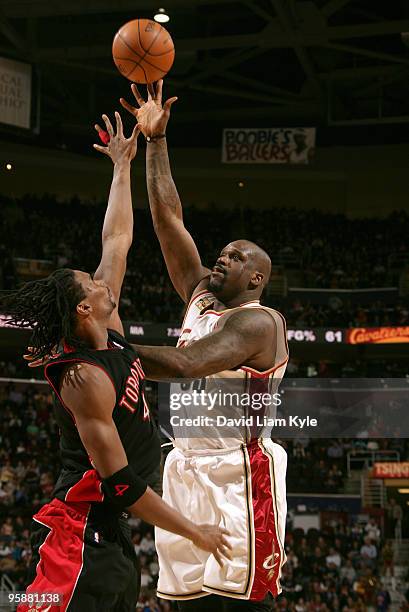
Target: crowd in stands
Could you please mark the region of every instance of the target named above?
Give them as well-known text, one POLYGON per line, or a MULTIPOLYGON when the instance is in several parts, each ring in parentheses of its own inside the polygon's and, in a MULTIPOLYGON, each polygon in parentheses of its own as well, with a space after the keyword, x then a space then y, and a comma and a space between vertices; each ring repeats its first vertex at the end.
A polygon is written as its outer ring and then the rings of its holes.
MULTIPOLYGON (((54 421, 52 399, 47 387, 39 385, 2 383, 0 387, 0 576, 5 573, 14 582, 18 590, 24 590, 30 555, 29 531, 32 515, 51 498, 58 471, 58 430, 54 421)), ((315 612, 364 610, 369 601, 385 601, 384 606, 376 609, 387 611, 388 596, 381 589, 378 577, 382 547, 379 530, 376 524, 369 524, 364 528, 339 524, 333 531, 311 534, 305 537, 291 527, 291 514, 286 546, 289 559, 284 572, 284 594, 275 604, 277 610, 294 610, 298 612, 315 612)), ((350 450, 399 449, 403 459, 409 456, 407 441, 393 440, 310 440, 306 438, 298 441, 280 441, 286 448, 289 458, 287 485, 289 492, 336 492, 342 490, 346 475, 346 453, 350 450)), ((141 610, 148 612, 167 612, 173 609, 169 602, 157 601, 155 594, 158 566, 154 545, 152 528, 134 517, 130 519, 135 550, 140 553, 142 576, 141 610)))
MULTIPOLYGON (((197 242, 204 264, 212 267, 222 247, 230 241, 242 237, 255 241, 271 254, 273 263, 299 270, 301 286, 320 288, 354 288, 398 286, 400 268, 409 258, 408 242, 409 216, 406 212, 395 212, 385 219, 371 219, 351 220, 342 215, 328 214, 316 210, 302 211, 294 209, 250 210, 226 210, 210 205, 206 210, 186 207, 185 222, 197 242), (218 220, 209 227, 209 218, 218 220)), ((13 288, 17 281, 15 257, 37 258, 50 261, 53 267, 70 267, 93 272, 98 264, 101 250, 101 229, 105 206, 101 203, 81 203, 77 198, 67 202, 57 202, 54 196, 39 197, 30 195, 17 200, 1 197, 2 213, 0 221, 0 288, 13 288)), ((122 293, 121 312, 124 319, 155 322, 180 321, 183 305, 170 284, 148 211, 136 209, 134 243, 128 258, 128 270, 122 293)), ((320 305, 307 300, 287 302, 283 304, 273 296, 266 296, 265 304, 282 308, 289 324, 298 326, 405 325, 409 320, 409 306, 407 301, 391 304, 376 300, 366 304, 336 297, 320 305)))
POLYGON ((347 453, 356 460, 351 466, 362 468, 365 460, 372 452, 379 452, 378 458, 382 456, 382 452, 389 451, 395 451, 399 454, 400 460, 405 461, 409 458, 409 440, 405 439, 383 438, 364 438, 316 439, 312 440, 307 437, 296 440, 279 440, 288 453, 287 480, 287 491, 301 491, 307 493, 342 493, 347 476, 347 453))
MULTIPOLYGON (((408 241, 409 215, 399 211, 384 219, 350 220, 341 215, 283 209, 264 211, 225 211, 211 205, 207 210, 186 209, 185 222, 197 242, 205 264, 212 266, 221 248, 231 240, 242 236, 259 243, 272 255, 273 263, 299 270, 305 287, 347 289, 398 285, 399 264, 409 259, 408 241), (208 224, 217 214, 217 223, 208 224)), ((25 590, 27 569, 30 559, 29 531, 32 515, 50 499, 58 471, 58 431, 53 417, 51 396, 46 386, 2 384, 0 388, 0 576, 5 573, 15 584, 17 590, 25 590)), ((390 602, 389 594, 382 589, 378 574, 382 565, 391 571, 391 553, 376 524, 370 521, 365 525, 338 523, 327 529, 303 533, 289 525, 286 538, 287 563, 283 575, 284 592, 274 605, 276 610, 301 612, 364 611, 371 605, 380 612, 388 611, 390 602)), ((98 264, 101 248, 101 233, 104 205, 76 200, 60 203, 52 196, 27 196, 17 201, 1 197, 2 213, 0 220, 0 289, 14 288, 18 280, 15 257, 47 259, 55 267, 70 267, 93 271, 98 264)), ((135 241, 129 256, 121 303, 121 314, 124 320, 166 322, 180 320, 183 306, 169 282, 148 212, 137 210, 135 220, 135 241)), ((326 493, 342 491, 347 477, 346 454, 360 450, 399 450, 404 461, 409 455, 408 442, 401 440, 313 440, 281 441, 289 456, 288 491, 326 493)), ((380 300, 363 304, 336 297, 321 305, 302 299, 281 301, 271 296, 266 298, 266 304, 282 309, 290 326, 334 326, 409 325, 409 305, 403 300, 392 305, 380 300)), ((301 377, 408 376, 409 368, 402 362, 361 362, 337 364, 328 361, 304 362, 292 358, 288 366, 288 375, 301 377)), ((142 588, 139 609, 144 612, 171 612, 173 604, 156 598, 155 589, 158 571, 152 528, 135 518, 130 518, 133 542, 141 560, 142 588)), ((29 370, 21 360, 0 361, 0 377, 43 378, 43 369, 29 370)))
POLYGON ((365 525, 357 522, 350 524, 334 521, 332 526, 319 531, 315 529, 309 529, 306 535, 302 529, 287 530, 286 541, 287 562, 283 570, 283 595, 277 600, 276 609, 280 611, 301 612, 364 612, 369 609, 385 612, 389 609, 391 601, 390 593, 382 586, 380 579, 381 568, 387 566, 390 572, 391 544, 382 542, 380 529, 374 519, 370 519, 365 525))
POLYGON ((280 310, 286 318, 288 326, 293 326, 298 328, 309 327, 326 327, 334 326, 342 328, 355 327, 402 326, 409 326, 409 300, 400 299, 391 305, 378 300, 366 304, 352 303, 351 299, 343 299, 339 295, 330 297, 324 304, 314 304, 308 300, 298 299, 293 301, 270 298, 271 305, 280 310))

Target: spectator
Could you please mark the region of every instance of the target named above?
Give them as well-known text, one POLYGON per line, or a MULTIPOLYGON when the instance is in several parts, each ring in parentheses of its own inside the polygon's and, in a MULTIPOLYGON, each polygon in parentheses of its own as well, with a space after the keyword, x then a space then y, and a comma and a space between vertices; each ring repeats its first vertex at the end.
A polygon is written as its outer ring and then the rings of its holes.
POLYGON ((364 559, 372 561, 372 560, 376 559, 377 555, 377 551, 376 547, 372 542, 369 536, 364 537, 364 543, 361 548, 361 554, 364 559))

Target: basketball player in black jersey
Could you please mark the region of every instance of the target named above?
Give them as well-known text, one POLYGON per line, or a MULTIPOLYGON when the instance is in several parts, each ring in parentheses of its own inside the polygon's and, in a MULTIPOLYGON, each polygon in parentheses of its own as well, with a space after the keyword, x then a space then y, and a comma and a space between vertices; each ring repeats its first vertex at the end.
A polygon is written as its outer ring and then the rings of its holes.
POLYGON ((56 612, 135 612, 140 580, 137 561, 124 513, 132 513, 146 521, 189 538, 197 546, 213 553, 220 564, 222 555, 229 555, 225 529, 208 525, 195 525, 167 505, 149 486, 155 484, 160 458, 159 440, 142 389, 144 374, 135 348, 126 342, 117 306, 126 266, 126 257, 132 241, 133 222, 130 181, 130 164, 136 153, 139 128, 135 128, 129 140, 124 137, 120 115, 116 113, 116 134, 107 116, 103 116, 110 139, 107 147, 94 145, 96 149, 109 156, 114 164, 113 179, 102 234, 102 259, 94 276, 82 271, 66 269, 58 270, 44 280, 27 283, 20 289, 2 296, 0 302, 10 321, 19 326, 33 328, 31 357, 38 359, 50 354, 56 344, 59 348, 47 365, 45 374, 56 396, 55 415, 60 431, 62 470, 55 487, 53 499, 34 516, 32 581, 26 592, 45 597, 43 604, 20 604, 18 611, 25 612, 31 609, 56 612), (46 595, 56 592, 62 596, 62 603, 58 604, 46 595))
MULTIPOLYGON (((153 222, 172 283, 185 304, 191 303, 192 294, 199 295, 211 292, 226 309, 215 330, 180 350, 167 346, 158 354, 156 347, 140 347, 139 355, 146 369, 154 376, 197 378, 240 367, 244 364, 258 371, 268 370, 277 352, 277 329, 271 316, 262 309, 236 309, 245 302, 259 299, 270 276, 271 262, 266 252, 255 244, 246 240, 239 240, 231 243, 222 249, 213 270, 204 267, 192 237, 184 225, 181 203, 172 177, 166 143, 166 129, 172 105, 178 98, 171 98, 162 105, 162 79, 155 85, 148 85, 148 99, 146 103, 134 83, 131 88, 138 106, 131 106, 124 98, 120 99, 122 106, 136 117, 147 140, 146 167, 148 193, 153 222)), ((272 598, 269 593, 264 600, 241 600, 213 595, 187 601, 178 601, 179 609, 183 612, 234 612, 239 611, 266 612, 271 610, 272 598)), ((206 306, 212 311, 212 303, 206 306)))

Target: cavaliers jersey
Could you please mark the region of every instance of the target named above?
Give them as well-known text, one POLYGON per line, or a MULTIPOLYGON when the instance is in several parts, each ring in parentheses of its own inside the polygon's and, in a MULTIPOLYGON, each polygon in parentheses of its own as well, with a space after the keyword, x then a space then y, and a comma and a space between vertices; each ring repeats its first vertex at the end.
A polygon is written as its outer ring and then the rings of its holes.
MULTIPOLYGON (((186 383, 172 383, 170 393, 191 392, 204 390, 206 394, 206 407, 202 402, 199 411, 195 409, 185 401, 185 406, 177 404, 172 394, 173 407, 177 406, 177 418, 172 420, 174 445, 182 450, 233 449, 261 438, 270 438, 272 427, 269 423, 275 418, 279 401, 278 386, 284 375, 289 356, 285 318, 278 311, 262 306, 258 299, 243 304, 236 308, 228 309, 207 289, 193 295, 188 305, 177 346, 183 347, 191 344, 215 331, 224 313, 244 309, 262 309, 270 315, 275 323, 277 339, 275 353, 269 368, 262 372, 243 364, 233 370, 225 370, 207 377, 201 387, 197 380, 191 383, 189 390, 186 383), (209 417, 207 421, 195 420, 193 427, 187 419, 198 416, 209 417), (263 394, 271 400, 262 404, 259 400, 263 394)), ((175 415, 171 405, 171 415, 175 415)))
POLYGON ((107 505, 101 486, 101 479, 81 440, 76 425, 74 415, 64 403, 60 395, 61 376, 65 368, 71 364, 80 363, 88 363, 103 370, 111 380, 116 396, 116 402, 112 415, 129 463, 138 475, 152 485, 157 477, 160 460, 160 444, 155 423, 152 419, 143 391, 144 373, 135 350, 120 334, 112 330, 108 330, 108 349, 96 350, 86 348, 74 350, 66 346, 45 368, 45 375, 55 394, 55 418, 60 430, 60 448, 62 464, 62 470, 54 490, 54 496, 63 501, 70 502, 99 502, 107 505))

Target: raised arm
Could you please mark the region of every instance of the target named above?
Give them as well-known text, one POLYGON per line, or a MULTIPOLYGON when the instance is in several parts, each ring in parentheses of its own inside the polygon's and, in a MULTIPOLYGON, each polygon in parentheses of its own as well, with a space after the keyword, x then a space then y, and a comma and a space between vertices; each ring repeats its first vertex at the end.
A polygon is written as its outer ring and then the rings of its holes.
POLYGON ((271 355, 275 354, 276 338, 276 327, 273 318, 262 310, 255 311, 243 309, 240 313, 236 311, 229 315, 225 315, 221 320, 220 328, 216 331, 186 347, 181 348, 145 346, 139 345, 135 346, 147 378, 158 380, 165 378, 200 378, 226 370, 230 370, 244 364, 259 370, 267 370, 271 364, 271 355))
POLYGON ((199 253, 192 237, 184 226, 181 202, 171 172, 165 135, 171 106, 177 98, 171 98, 162 105, 162 79, 157 84, 156 91, 153 85, 148 85, 148 102, 144 101, 135 85, 130 86, 140 108, 133 107, 121 98, 121 105, 136 117, 143 133, 147 137, 146 174, 150 207, 155 231, 159 240, 170 278, 177 292, 185 302, 189 300, 194 289, 202 278, 207 276, 209 270, 202 265, 199 253))
MULTIPOLYGON (((110 157, 114 165, 112 182, 102 232, 102 257, 94 276, 94 280, 104 280, 110 288, 116 304, 117 305, 111 316, 109 327, 123 334, 123 327, 118 312, 121 289, 126 269, 127 254, 132 243, 133 233, 133 215, 130 176, 130 167, 137 150, 137 139, 141 128, 136 125, 129 140, 124 137, 121 116, 116 111, 116 135, 107 115, 102 115, 109 137, 108 146, 94 145, 94 148, 110 157)), ((98 132, 102 131, 100 125, 94 126, 98 132)))
POLYGON ((123 487, 127 485, 129 505, 125 508, 147 522, 192 540, 197 546, 213 553, 220 564, 222 554, 230 558, 228 549, 231 548, 224 536, 228 533, 225 529, 208 525, 196 525, 178 513, 159 497, 128 465, 126 454, 112 416, 116 400, 115 391, 109 378, 101 369, 89 364, 81 363, 69 367, 64 376, 61 391, 61 396, 66 406, 73 414, 81 440, 103 482, 102 488, 106 496, 115 504, 115 489, 115 483, 121 482, 120 501, 124 492, 123 487))

